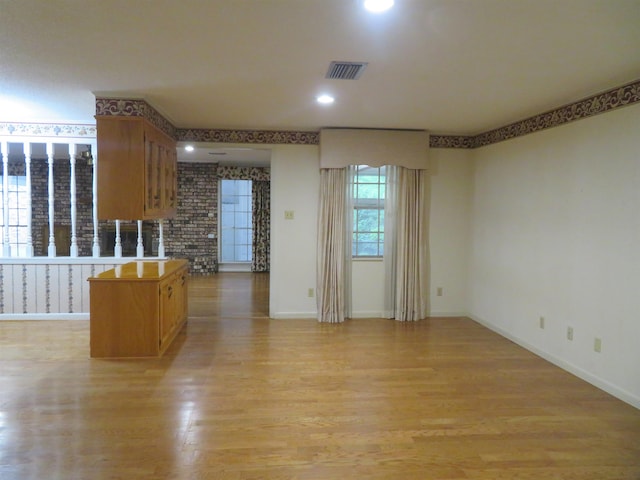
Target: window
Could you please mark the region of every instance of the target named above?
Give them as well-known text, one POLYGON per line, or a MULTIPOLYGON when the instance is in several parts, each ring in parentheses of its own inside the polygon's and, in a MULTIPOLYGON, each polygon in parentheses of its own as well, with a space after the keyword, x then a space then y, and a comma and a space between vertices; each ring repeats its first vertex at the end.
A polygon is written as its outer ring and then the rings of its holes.
POLYGON ((27 256, 27 250, 28 229, 27 222, 27 204, 28 200, 27 195, 26 180, 26 176, 8 175, 8 192, 2 192, 3 186, 3 177, 0 175, 0 199, 4 199, 4 195, 8 195, 8 225, 4 225, 4 202, 0 201, 0 223, 2 223, 1 238, 4 238, 5 232, 5 228, 8 229, 9 243, 11 250, 13 256, 27 256))
POLYGON ((220 230, 221 242, 220 263, 251 262, 252 258, 252 180, 221 180, 221 225, 220 230))
POLYGON ((354 197, 352 257, 382 257, 384 241, 384 208, 386 173, 386 167, 372 167, 360 164, 356 169, 353 188, 354 197))

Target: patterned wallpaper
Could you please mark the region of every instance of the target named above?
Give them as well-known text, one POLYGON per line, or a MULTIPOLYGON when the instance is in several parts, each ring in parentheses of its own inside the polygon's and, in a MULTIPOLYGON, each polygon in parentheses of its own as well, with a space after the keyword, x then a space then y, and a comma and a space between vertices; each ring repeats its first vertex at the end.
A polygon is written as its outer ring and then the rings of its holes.
MULTIPOLYGON (((430 139, 430 148, 454 148, 473 149, 554 127, 640 102, 640 79, 575 102, 510 124, 493 130, 470 136, 431 134, 430 139)), ((143 117, 169 135, 180 141, 229 143, 319 145, 319 132, 309 131, 228 130, 222 129, 186 129, 176 128, 154 108, 143 99, 123 99, 96 97, 96 115, 133 116, 143 117)), ((9 123, 0 123, 0 135, 80 137, 95 138, 96 134, 95 125, 72 125, 9 123)))
POLYGON ((431 135, 430 142, 430 148, 477 148, 561 125, 640 102, 640 79, 631 83, 588 97, 577 102, 560 107, 496 129, 473 136, 461 136, 431 135))
POLYGON ((270 144, 286 144, 319 145, 319 132, 281 131, 245 130, 226 130, 204 129, 177 129, 176 140, 181 141, 206 142, 231 143, 270 144))
POLYGON ((465 149, 474 148, 474 137, 472 136, 439 135, 430 134, 429 143, 430 148, 456 148, 465 149))
POLYGON ((80 138, 84 137, 89 138, 96 138, 96 125, 80 124, 58 124, 36 123, 0 123, 0 135, 29 137, 30 136, 41 137, 80 138))
POLYGON ((154 108, 145 101, 140 99, 119 99, 96 97, 96 116, 127 116, 142 117, 168 135, 175 138, 176 134, 176 128, 154 108))

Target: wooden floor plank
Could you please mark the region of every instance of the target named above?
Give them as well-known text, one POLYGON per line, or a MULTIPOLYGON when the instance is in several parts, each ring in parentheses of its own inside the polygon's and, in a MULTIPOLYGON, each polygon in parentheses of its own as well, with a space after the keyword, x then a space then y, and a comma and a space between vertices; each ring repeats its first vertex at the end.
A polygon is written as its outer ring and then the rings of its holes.
POLYGON ((107 360, 89 359, 89 325, 84 321, 0 322, 0 476, 1 480, 46 479, 509 479, 640 479, 640 412, 466 318, 435 318, 408 324, 381 319, 357 319, 341 325, 324 325, 311 320, 268 320, 268 275, 227 273, 190 279, 190 320, 162 359, 107 360))

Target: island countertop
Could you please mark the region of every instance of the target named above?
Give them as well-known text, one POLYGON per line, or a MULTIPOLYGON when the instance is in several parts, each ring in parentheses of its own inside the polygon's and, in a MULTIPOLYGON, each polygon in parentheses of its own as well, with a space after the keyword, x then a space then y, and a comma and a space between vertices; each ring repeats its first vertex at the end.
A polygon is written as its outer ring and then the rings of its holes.
POLYGON ((120 280, 124 279, 129 280, 151 280, 155 281, 160 279, 183 267, 188 261, 184 259, 174 259, 170 260, 146 261, 135 261, 127 263, 105 271, 93 277, 88 280, 120 280))

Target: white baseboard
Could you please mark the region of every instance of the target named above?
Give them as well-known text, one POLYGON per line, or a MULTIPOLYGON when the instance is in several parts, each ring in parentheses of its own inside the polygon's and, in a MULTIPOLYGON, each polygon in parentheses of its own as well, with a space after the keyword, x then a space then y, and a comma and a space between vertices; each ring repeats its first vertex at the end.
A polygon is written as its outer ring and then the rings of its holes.
POLYGON ((352 312, 351 318, 355 319, 370 318, 385 318, 383 312, 379 311, 360 311, 356 312, 352 312))
POLYGON ((508 332, 484 320, 473 315, 466 315, 471 319, 500 335, 510 340, 555 365, 606 392, 640 410, 640 397, 637 396, 587 371, 568 362, 561 358, 540 349, 519 338, 512 335, 508 332))
POLYGON ((82 313, 62 313, 40 314, 0 314, 0 321, 36 321, 59 320, 89 320, 91 315, 87 312, 82 313))
POLYGON ((277 319, 317 319, 317 312, 277 312, 275 313, 270 313, 270 318, 277 319))
POLYGON ((225 264, 218 264, 218 272, 236 272, 234 273, 243 272, 251 272, 251 263, 229 263, 225 264))
MULTIPOLYGON (((270 315, 271 318, 278 319, 300 319, 317 318, 317 312, 277 312, 270 315)), ((358 311, 356 312, 352 312, 352 316, 350 318, 356 319, 375 318, 387 318, 382 311, 358 311)), ((428 317, 470 317, 467 312, 431 312, 428 317)))

